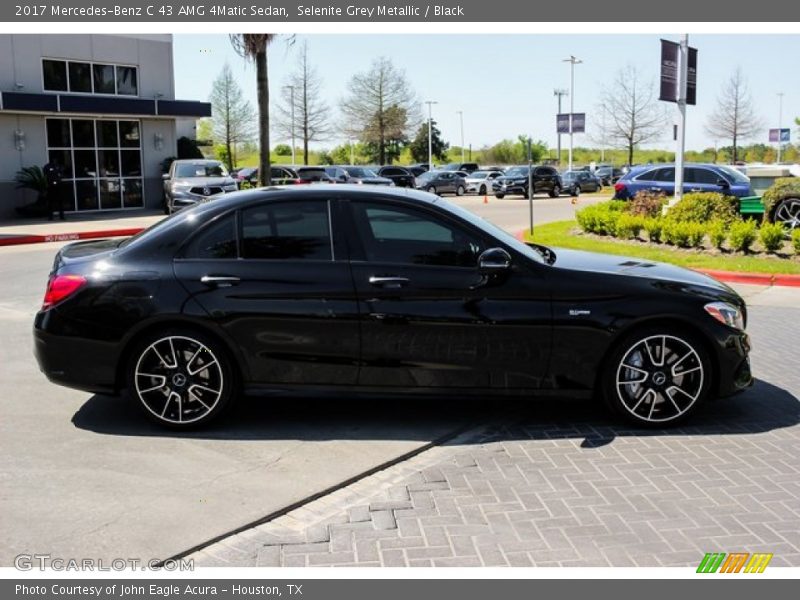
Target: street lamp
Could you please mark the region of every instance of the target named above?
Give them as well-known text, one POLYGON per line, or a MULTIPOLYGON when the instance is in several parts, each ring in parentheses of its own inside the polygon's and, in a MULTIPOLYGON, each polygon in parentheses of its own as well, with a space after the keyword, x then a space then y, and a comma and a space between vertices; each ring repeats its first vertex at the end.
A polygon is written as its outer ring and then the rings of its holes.
POLYGON ((570 62, 570 90, 569 94, 570 98, 570 108, 569 131, 569 149, 568 170, 572 170, 573 166, 573 125, 574 103, 574 66, 577 64, 581 64, 583 61, 572 55, 568 58, 563 60, 562 62, 570 62))
POLYGON ((461 146, 461 158, 462 164, 465 160, 465 143, 464 134, 463 115, 463 111, 460 110, 456 112, 459 115, 460 119, 461 146))
POLYGON ((286 85, 284 87, 290 90, 291 116, 291 145, 292 167, 294 167, 296 163, 295 154, 295 95, 294 97, 295 85, 286 85))
POLYGON ((778 92, 779 104, 778 129, 778 141, 777 160, 777 164, 781 164, 781 156, 782 142, 781 138, 782 116, 782 107, 784 92, 778 92))
MULTIPOLYGON (((561 114, 562 110, 562 97, 570 94, 566 89, 555 89, 553 95, 557 97, 558 107, 558 114, 561 114)), ((557 159, 559 166, 561 159, 561 133, 557 131, 557 159)))
POLYGON ((432 150, 432 105, 439 103, 436 101, 430 101, 424 101, 428 106, 429 117, 428 120, 428 170, 431 171, 433 170, 432 150))

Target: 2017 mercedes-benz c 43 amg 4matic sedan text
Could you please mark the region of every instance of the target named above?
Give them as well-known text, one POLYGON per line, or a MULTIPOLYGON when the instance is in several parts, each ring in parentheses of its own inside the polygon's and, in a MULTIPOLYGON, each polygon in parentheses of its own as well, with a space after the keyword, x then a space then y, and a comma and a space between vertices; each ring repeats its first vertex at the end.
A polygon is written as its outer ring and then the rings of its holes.
POLYGON ((184 428, 203 424, 222 414, 240 394, 283 391, 500 395, 597 396, 623 417, 643 427, 681 422, 706 400, 740 391, 751 384, 745 302, 731 289, 704 275, 668 265, 525 244, 482 219, 434 195, 412 190, 343 185, 339 186, 297 186, 238 192, 185 210, 126 240, 78 242, 64 247, 56 257, 41 311, 34 318, 35 352, 43 373, 55 383, 93 392, 128 393, 151 419, 167 427, 184 428))

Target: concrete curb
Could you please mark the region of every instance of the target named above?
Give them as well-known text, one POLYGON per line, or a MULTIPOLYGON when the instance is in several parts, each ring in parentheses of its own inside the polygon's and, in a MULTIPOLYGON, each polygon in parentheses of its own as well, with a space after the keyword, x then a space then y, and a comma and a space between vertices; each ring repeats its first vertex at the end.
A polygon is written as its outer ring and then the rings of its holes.
MULTIPOLYGON (((705 269, 690 269, 708 275, 720 281, 727 283, 737 283, 768 286, 777 286, 800 287, 800 275, 759 273, 736 272, 719 270, 705 269)), ((524 243, 525 240, 525 230, 515 233, 516 238, 524 243)))
POLYGON ((5 246, 57 242, 63 242, 90 239, 117 237, 126 237, 134 235, 142 231, 144 227, 129 228, 76 232, 68 233, 28 235, 23 234, 4 237, 0 236, 0 247, 5 246))

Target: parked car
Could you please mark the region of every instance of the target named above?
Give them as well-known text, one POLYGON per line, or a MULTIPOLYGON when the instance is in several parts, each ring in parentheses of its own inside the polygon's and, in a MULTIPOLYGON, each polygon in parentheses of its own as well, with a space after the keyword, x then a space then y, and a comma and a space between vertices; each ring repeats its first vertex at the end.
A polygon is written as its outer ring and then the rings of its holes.
POLYGON ((417 177, 415 181, 415 187, 434 194, 454 193, 458 196, 462 196, 466 190, 466 182, 464 177, 452 171, 429 171, 417 177))
POLYGON ((335 180, 326 172, 325 167, 311 166, 297 168, 298 179, 297 183, 307 184, 328 183, 335 183, 335 180))
POLYGON ((468 162, 466 163, 451 163, 443 166, 438 170, 447 171, 463 171, 469 174, 475 171, 479 170, 479 164, 472 162, 468 162))
POLYGON ((381 167, 376 171, 379 176, 388 178, 392 180, 397 187, 415 187, 415 176, 408 168, 390 165, 381 167))
MULTIPOLYGON (((293 168, 285 166, 277 166, 273 165, 270 169, 271 173, 271 185, 283 185, 295 183, 298 178, 296 171, 293 168)), ((235 177, 240 188, 242 183, 246 182, 252 186, 259 185, 259 167, 246 167, 239 170, 235 177)))
POLYGON ((617 182, 624 174, 623 169, 607 165, 600 165, 594 170, 594 175, 598 177, 604 186, 610 186, 617 182))
POLYGON ((324 167, 329 176, 333 178, 336 183, 349 183, 360 184, 383 185, 395 185, 391 179, 377 175, 372 169, 366 167, 354 166, 329 166, 331 167, 324 167))
POLYGON ((465 178, 466 186, 466 192, 475 193, 479 195, 485 195, 492 190, 492 182, 503 175, 502 171, 496 170, 479 170, 471 173, 465 178))
POLYGON ((526 244, 468 211, 429 194, 386 187, 342 185, 333 196, 325 186, 291 186, 243 191, 224 202, 207 202, 165 219, 132 238, 66 244, 56 255, 41 309, 34 318, 34 348, 39 367, 51 382, 93 393, 120 394, 125 389, 146 416, 161 426, 185 429, 213 422, 244 393, 259 394, 291 390, 440 395, 459 397, 507 394, 600 398, 637 427, 662 427, 682 422, 711 398, 732 394, 751 385, 745 303, 734 290, 706 275, 668 264, 526 244))
MULTIPOLYGON (((717 192, 738 197, 744 197, 752 195, 751 187, 749 178, 736 169, 725 165, 689 163, 685 165, 683 193, 696 191, 709 192, 717 192)), ((638 192, 644 190, 659 192, 672 196, 675 191, 675 164, 660 164, 634 167, 615 184, 615 199, 630 199, 638 192)))
POLYGON ((415 176, 419 176, 420 174, 431 170, 428 163, 420 163, 415 165, 411 165, 407 167, 415 176))
POLYGON ((563 189, 571 195, 578 195, 582 192, 596 192, 603 188, 599 179, 589 171, 582 170, 578 171, 566 171, 561 174, 563 189))
MULTIPOLYGON (((495 179, 492 186, 496 198, 501 199, 508 195, 522 195, 529 198, 529 178, 530 170, 527 165, 511 167, 504 175, 495 179)), ((534 165, 532 178, 534 187, 533 194, 540 193, 546 193, 553 197, 558 197, 564 188, 559 174, 554 167, 534 165)))
POLYGON ((181 209, 217 195, 238 191, 238 186, 236 182, 229 174, 223 163, 217 160, 195 159, 181 159, 173 161, 168 172, 162 176, 163 182, 164 208, 166 213, 171 214, 181 209))

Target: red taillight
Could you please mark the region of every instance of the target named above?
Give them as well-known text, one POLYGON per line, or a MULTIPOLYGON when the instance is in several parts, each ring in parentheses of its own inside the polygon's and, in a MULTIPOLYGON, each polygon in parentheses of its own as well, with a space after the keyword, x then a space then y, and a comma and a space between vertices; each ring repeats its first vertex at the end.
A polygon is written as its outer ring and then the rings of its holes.
POLYGON ((620 192, 625 189, 626 186, 622 183, 618 182, 614 185, 615 192, 620 192))
POLYGON ((46 310, 70 296, 83 286, 87 280, 83 277, 79 275, 58 275, 50 277, 45 294, 43 303, 42 310, 46 310))

